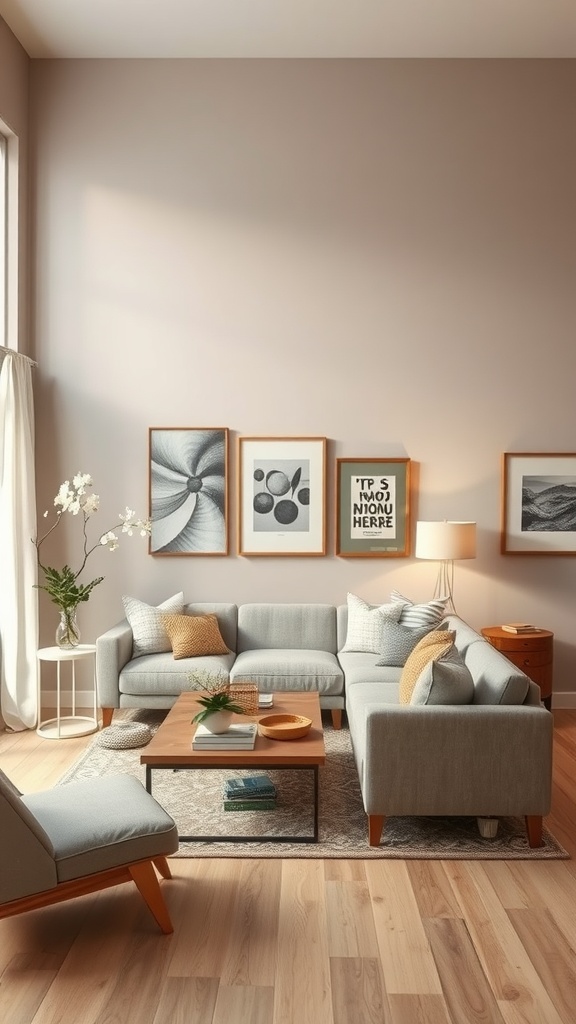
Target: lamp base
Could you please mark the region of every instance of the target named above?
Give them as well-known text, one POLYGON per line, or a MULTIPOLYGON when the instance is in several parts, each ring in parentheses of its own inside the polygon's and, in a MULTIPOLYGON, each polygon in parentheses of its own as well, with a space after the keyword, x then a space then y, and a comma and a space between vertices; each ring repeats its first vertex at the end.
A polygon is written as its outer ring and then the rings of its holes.
POLYGON ((453 595, 454 585, 454 560, 444 560, 439 563, 439 566, 433 598, 447 598, 446 609, 457 615, 453 595))

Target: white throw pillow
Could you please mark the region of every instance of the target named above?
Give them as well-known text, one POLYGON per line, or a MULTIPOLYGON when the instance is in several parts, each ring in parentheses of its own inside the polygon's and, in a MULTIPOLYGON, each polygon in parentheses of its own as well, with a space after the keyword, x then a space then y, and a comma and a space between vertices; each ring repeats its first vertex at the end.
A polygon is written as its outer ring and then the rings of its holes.
POLYGON ((391 601, 400 603, 402 608, 399 620, 402 624, 411 628, 427 628, 432 629, 438 625, 446 615, 446 608, 449 598, 445 597, 432 600, 426 603, 416 604, 402 595, 394 589, 391 593, 391 601))
POLYGON ((157 606, 152 606, 132 597, 126 596, 122 597, 125 613, 133 633, 133 658, 148 654, 168 652, 172 650, 171 642, 162 619, 162 612, 182 614, 184 609, 184 596, 182 592, 173 596, 157 606))
POLYGON ((398 603, 394 603, 382 605, 370 605, 358 596, 348 593, 347 597, 348 611, 348 623, 346 641, 342 653, 355 652, 379 654, 383 648, 385 640, 383 633, 384 625, 389 618, 398 621, 403 607, 398 603))

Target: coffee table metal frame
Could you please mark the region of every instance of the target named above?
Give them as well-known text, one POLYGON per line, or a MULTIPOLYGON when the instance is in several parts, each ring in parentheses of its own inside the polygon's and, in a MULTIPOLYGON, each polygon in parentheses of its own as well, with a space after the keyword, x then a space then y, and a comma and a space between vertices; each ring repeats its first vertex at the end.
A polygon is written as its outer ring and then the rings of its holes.
MULTIPOLYGON (((317 843, 319 836, 319 768, 325 761, 323 737, 321 746, 306 754, 307 739, 292 741, 276 741, 258 737, 257 742, 263 739, 269 751, 259 754, 258 750, 212 750, 202 753, 202 759, 192 754, 190 745, 185 754, 183 746, 175 753, 182 740, 181 731, 183 722, 189 723, 198 707, 191 692, 180 696, 160 730, 164 730, 165 746, 174 748, 175 756, 171 757, 168 751, 157 754, 155 736, 148 747, 144 748, 140 760, 145 766, 146 790, 152 794, 152 772, 158 770, 184 771, 195 770, 268 770, 311 771, 313 775, 313 834, 297 835, 179 835, 180 842, 270 842, 317 843), (182 723, 176 721, 181 716, 182 723)), ((287 693, 276 696, 274 712, 292 712, 307 715, 312 718, 317 741, 317 732, 323 733, 318 694, 287 693)), ((186 736, 186 743, 191 745, 192 730, 186 736)))

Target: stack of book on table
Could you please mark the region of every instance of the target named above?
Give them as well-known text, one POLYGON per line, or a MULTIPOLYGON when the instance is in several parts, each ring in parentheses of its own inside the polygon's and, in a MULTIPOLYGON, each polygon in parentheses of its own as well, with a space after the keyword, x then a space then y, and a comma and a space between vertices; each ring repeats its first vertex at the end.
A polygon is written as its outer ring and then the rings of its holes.
POLYGON ((259 775, 228 779, 224 787, 224 811, 261 810, 272 810, 276 808, 276 789, 268 775, 259 775))
POLYGON ((516 634, 539 632, 539 628, 529 623, 521 622, 503 623, 501 627, 504 631, 516 634))
POLYGON ((257 723, 253 722, 230 725, 226 732, 219 734, 211 733, 201 722, 197 727, 192 743, 192 749, 197 750, 234 749, 254 749, 257 733, 257 723))

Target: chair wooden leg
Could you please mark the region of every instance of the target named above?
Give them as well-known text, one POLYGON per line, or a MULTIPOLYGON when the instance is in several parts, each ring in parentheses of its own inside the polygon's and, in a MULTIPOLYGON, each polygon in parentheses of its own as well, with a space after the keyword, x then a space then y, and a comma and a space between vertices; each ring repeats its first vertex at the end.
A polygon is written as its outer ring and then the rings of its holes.
POLYGON ((385 820, 385 815, 368 815, 369 837, 369 846, 379 846, 380 844, 382 831, 385 820))
POLYGON ((112 722, 113 713, 114 709, 107 707, 101 707, 102 717, 102 728, 109 727, 112 722))
POLYGON ((331 715, 333 728, 336 730, 340 730, 342 727, 342 709, 331 709, 331 715))
POLYGON ((153 859, 154 865, 161 876, 165 879, 171 879, 172 875, 171 870, 166 857, 157 857, 153 859))
POLYGON ((128 869, 141 894, 163 933, 168 934, 173 933, 173 927, 160 888, 157 876, 154 870, 152 860, 141 863, 130 865, 128 869))
POLYGON ((542 816, 529 815, 525 817, 525 822, 529 845, 532 848, 543 846, 542 837, 542 816))

